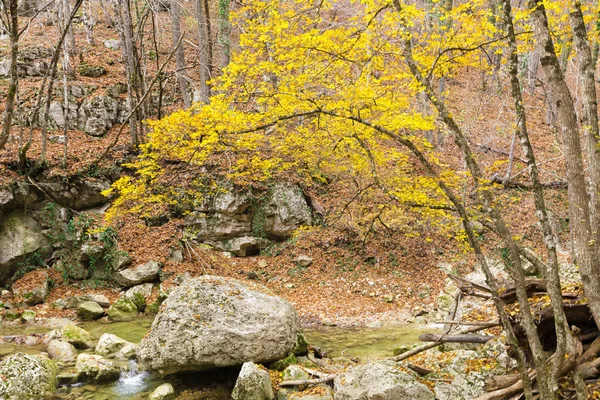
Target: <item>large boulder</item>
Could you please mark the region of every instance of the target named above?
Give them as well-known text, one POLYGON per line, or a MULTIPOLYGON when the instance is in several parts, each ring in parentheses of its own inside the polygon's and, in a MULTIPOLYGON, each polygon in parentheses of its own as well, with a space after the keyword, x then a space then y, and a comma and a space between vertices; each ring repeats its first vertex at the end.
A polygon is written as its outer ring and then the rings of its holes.
POLYGON ((30 215, 20 211, 11 211, 0 216, 0 284, 4 284, 14 273, 20 265, 28 261, 29 258, 38 257, 43 257, 51 251, 51 247, 48 244, 47 238, 43 235, 41 225, 34 219, 30 215))
POLYGON ((153 261, 149 261, 149 262, 117 272, 114 277, 115 281, 120 285, 124 287, 130 287, 145 283, 156 281, 158 278, 160 270, 160 263, 153 261))
POLYGON ((248 361, 263 363, 275 361, 283 358, 293 351, 301 334, 301 328, 297 314, 293 307, 285 300, 275 296, 265 287, 255 284, 246 284, 235 279, 212 276, 203 276, 189 279, 172 291, 155 319, 150 331, 139 345, 137 353, 139 359, 149 368, 167 374, 185 371, 193 371, 219 367, 240 365, 248 361))
POLYGON ((251 362, 244 363, 237 379, 233 390, 231 396, 235 400, 272 400, 274 397, 270 375, 266 370, 262 369, 257 365, 251 362))
POLYGON ((96 344, 95 353, 107 357, 116 357, 121 358, 119 354, 124 347, 130 347, 131 343, 113 334, 108 333, 104 333, 100 338, 97 345, 96 344))
POLYGON ((348 368, 345 372, 336 376, 334 380, 335 400, 434 400, 434 395, 428 387, 417 381, 410 375, 402 371, 395 363, 388 361, 366 364, 348 368))
POLYGON ((288 238, 294 231, 301 226, 312 224, 312 213, 302 192, 299 187, 288 183, 278 183, 271 189, 269 199, 264 208, 264 219, 262 228, 267 236, 282 239, 288 238))
POLYGON ((104 314, 104 309, 97 303, 93 301, 86 301, 82 303, 77 307, 77 314, 81 319, 86 320, 95 320, 101 318, 104 314))
POLYGON ((7 400, 35 400, 52 397, 56 389, 58 368, 54 362, 47 358, 42 356, 34 356, 21 353, 17 353, 4 358, 0 364, 0 398, 7 400))
POLYGON ((138 313, 138 309, 134 302, 124 296, 111 305, 107 312, 109 320, 117 322, 120 321, 130 321, 136 318, 138 313))
POLYGON ((83 329, 78 327, 72 323, 70 323, 62 327, 61 331, 62 339, 70 343, 76 347, 82 349, 91 348, 95 347, 96 341, 92 334, 83 329))

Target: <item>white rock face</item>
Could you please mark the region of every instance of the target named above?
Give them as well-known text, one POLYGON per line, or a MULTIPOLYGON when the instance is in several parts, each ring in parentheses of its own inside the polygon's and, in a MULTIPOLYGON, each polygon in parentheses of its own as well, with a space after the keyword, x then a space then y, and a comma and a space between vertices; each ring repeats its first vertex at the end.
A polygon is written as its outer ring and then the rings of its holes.
POLYGON ((271 400, 275 397, 272 388, 271 379, 268 372, 250 361, 243 364, 231 396, 235 400, 271 400))
POLYGON ((287 356, 296 346, 301 329, 297 313, 287 301, 272 295, 268 288, 254 284, 249 285, 235 279, 211 276, 203 276, 189 279, 171 292, 162 309, 156 317, 150 331, 138 347, 137 356, 149 369, 168 374, 185 371, 195 371, 218 367, 240 365, 248 361, 263 363, 274 361, 287 356))
POLYGON ((378 362, 348 368, 345 372, 336 376, 334 382, 335 400, 434 400, 434 396, 427 386, 418 382, 411 376, 401 370, 392 362, 378 362))

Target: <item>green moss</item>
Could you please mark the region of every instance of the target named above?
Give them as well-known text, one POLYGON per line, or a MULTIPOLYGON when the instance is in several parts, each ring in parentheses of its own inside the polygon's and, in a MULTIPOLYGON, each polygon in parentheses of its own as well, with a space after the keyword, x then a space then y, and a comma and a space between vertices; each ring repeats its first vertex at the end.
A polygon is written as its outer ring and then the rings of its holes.
POLYGON ((305 336, 303 332, 299 332, 297 336, 297 341, 295 346, 292 351, 294 355, 306 355, 308 350, 308 343, 305 336))
POLYGON ((297 363, 297 360, 294 354, 291 354, 286 357, 273 363, 270 365, 270 369, 276 370, 278 371, 282 371, 288 367, 289 366, 297 363))

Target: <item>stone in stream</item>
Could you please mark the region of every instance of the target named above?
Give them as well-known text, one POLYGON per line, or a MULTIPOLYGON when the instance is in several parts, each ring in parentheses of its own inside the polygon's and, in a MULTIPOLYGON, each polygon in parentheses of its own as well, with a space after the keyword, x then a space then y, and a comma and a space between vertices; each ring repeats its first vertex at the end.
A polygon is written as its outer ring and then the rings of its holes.
POLYGON ((113 381, 119 379, 120 375, 120 368, 112 362, 98 355, 90 354, 80 354, 77 359, 76 364, 76 371, 80 378, 96 383, 113 381))
POLYGON ((173 386, 169 383, 164 383, 156 388, 152 393, 149 398, 149 400, 171 400, 175 399, 175 394, 173 386))
POLYGON ((48 353, 53 360, 64 363, 73 363, 76 361, 78 354, 77 350, 71 343, 57 339, 53 339, 48 343, 47 350, 48 353))
POLYGON ((80 304, 77 308, 77 314, 81 319, 86 320, 95 320, 101 318, 104 314, 104 309, 97 303, 93 301, 87 301, 80 304))
POLYGON ((21 353, 17 353, 4 358, 0 364, 0 398, 7 400, 36 400, 44 398, 50 398, 54 393, 56 389, 58 368, 52 360, 42 356, 34 356, 21 353))
POLYGON ((335 400, 343 400, 434 400, 434 396, 428 387, 417 381, 410 375, 402 371, 395 362, 387 361, 365 364, 349 368, 345 371, 334 378, 335 400))
POLYGON ((33 322, 36 316, 36 312, 32 310, 24 310, 21 315, 21 318, 23 321, 28 323, 33 322))
POLYGON ((231 397, 235 400, 270 400, 275 398, 272 388, 272 384, 270 376, 268 372, 252 362, 246 362, 243 365, 235 384, 231 397))
POLYGON ((130 321, 135 319, 138 313, 138 309, 134 302, 129 299, 125 297, 122 297, 110 307, 107 312, 109 320, 114 321, 130 321))
POLYGON ((88 332, 83 329, 76 326, 72 323, 66 325, 61 329, 62 339, 72 344, 76 347, 81 349, 90 348, 94 348, 96 341, 92 335, 88 332))
POLYGON ((113 334, 108 333, 104 333, 100 338, 97 345, 96 344, 95 353, 107 357, 123 358, 127 359, 133 354, 135 354, 135 345, 113 334))
POLYGON ((195 371, 228 366, 240 365, 247 361, 267 363, 281 359, 294 351, 301 333, 301 329, 298 317, 293 307, 284 299, 274 296, 270 290, 260 285, 244 283, 235 279, 212 276, 203 276, 189 279, 172 291, 155 319, 150 331, 138 346, 137 356, 148 368, 166 374, 188 371, 195 371))

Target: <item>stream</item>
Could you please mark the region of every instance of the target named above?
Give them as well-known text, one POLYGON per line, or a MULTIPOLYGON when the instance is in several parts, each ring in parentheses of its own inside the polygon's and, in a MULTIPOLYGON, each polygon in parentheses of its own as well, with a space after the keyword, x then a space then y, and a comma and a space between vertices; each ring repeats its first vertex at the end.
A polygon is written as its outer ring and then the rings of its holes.
MULTIPOLYGON (((151 392, 162 383, 169 382, 180 392, 187 389, 193 390, 194 394, 189 397, 181 397, 187 399, 199 399, 224 400, 228 399, 239 369, 226 369, 218 371, 197 373, 186 375, 170 376, 165 379, 141 370, 134 360, 128 362, 120 362, 130 370, 122 373, 118 381, 108 384, 77 384, 59 389, 59 398, 66 399, 110 400, 115 399, 146 399, 151 392)), ((385 326, 378 328, 354 328, 326 327, 306 329, 305 334, 309 343, 325 350, 330 357, 360 357, 367 360, 373 360, 392 356, 394 348, 415 343, 427 327, 420 325, 403 325, 399 326, 385 326)), ((94 321, 90 322, 83 322, 78 325, 98 338, 104 333, 111 333, 137 344, 150 328, 153 318, 146 317, 128 322, 102 323, 94 321)), ((36 354, 44 350, 43 343, 29 346, 24 344, 7 343, 0 345, 0 358, 16 352, 36 354)), ((43 334, 51 329, 38 326, 0 326, 0 336, 43 334)))

